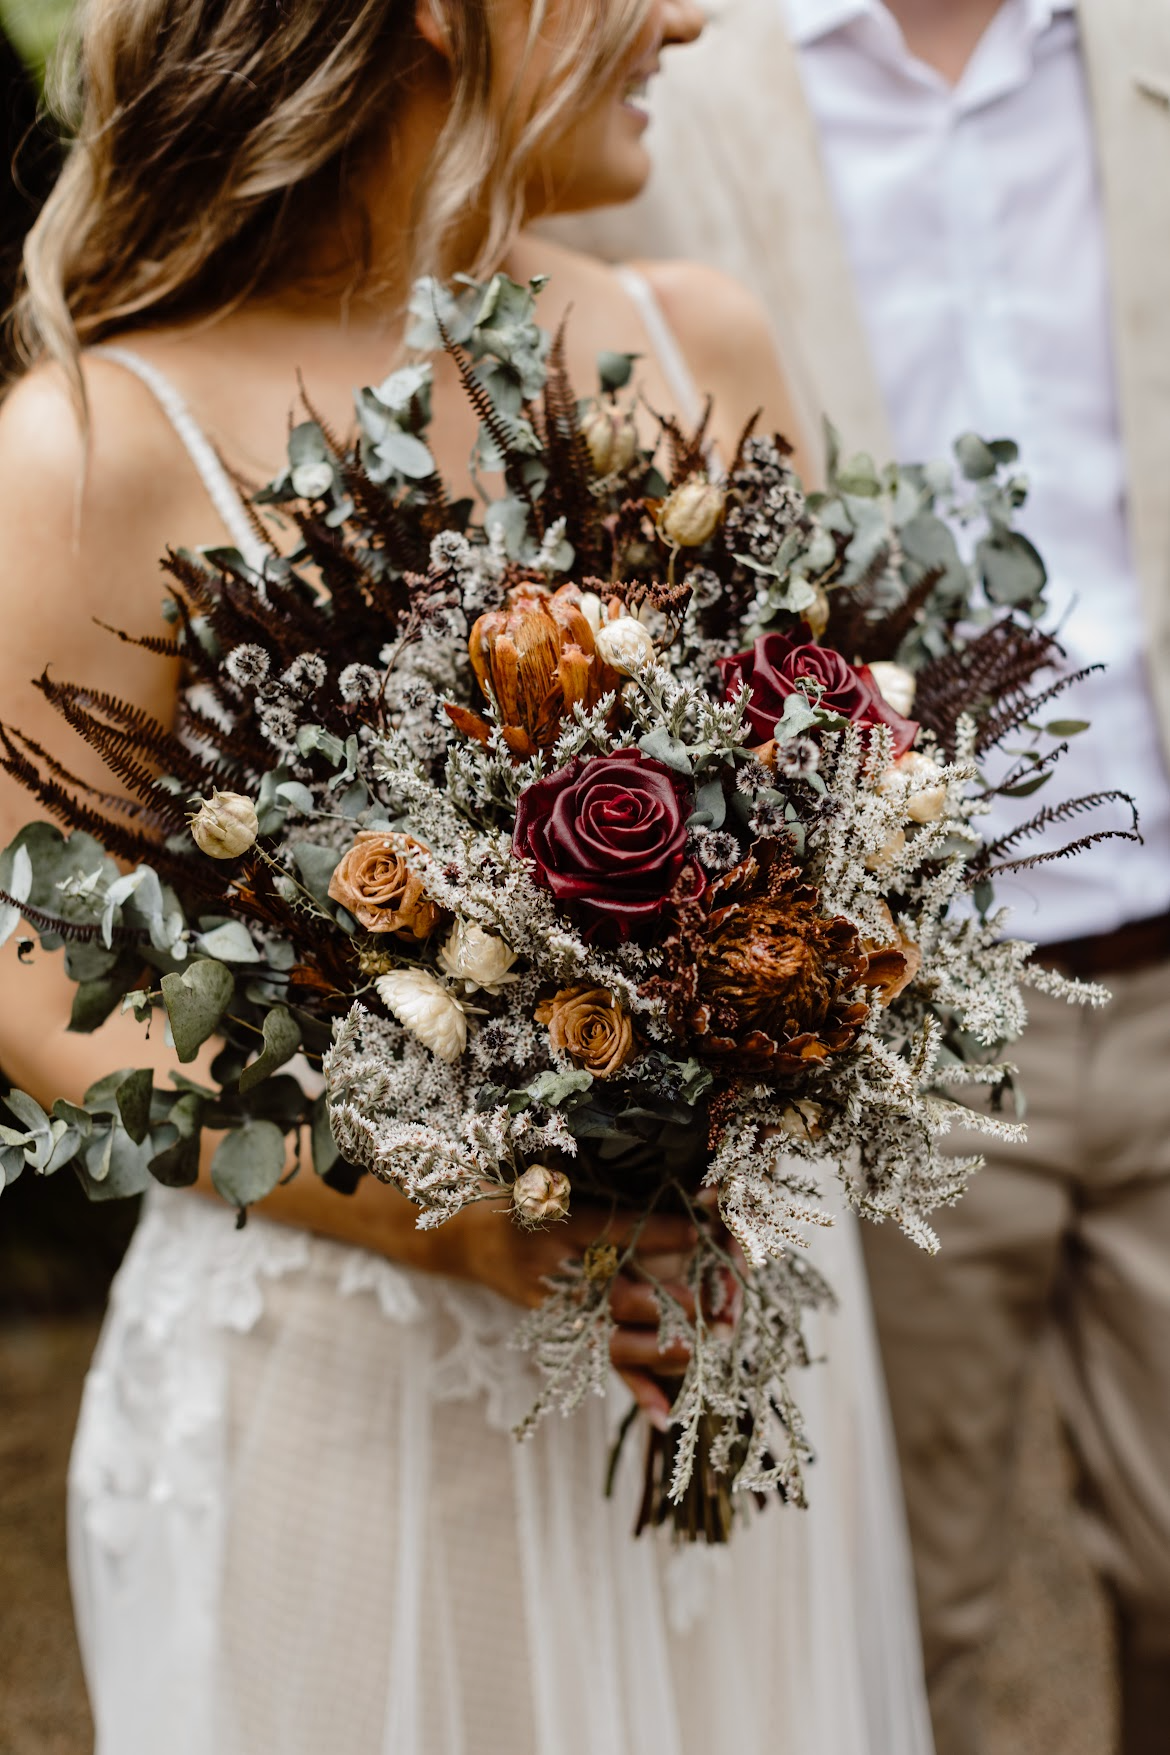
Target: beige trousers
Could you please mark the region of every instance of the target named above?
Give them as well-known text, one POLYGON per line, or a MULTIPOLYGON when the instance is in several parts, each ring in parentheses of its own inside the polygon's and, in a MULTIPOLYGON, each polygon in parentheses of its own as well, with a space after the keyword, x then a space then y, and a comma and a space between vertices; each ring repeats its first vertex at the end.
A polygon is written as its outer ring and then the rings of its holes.
POLYGON ((1028 1104, 1029 1143, 1019 1148, 991 1142, 987 1164, 960 1205, 937 1216, 943 1252, 928 1258, 889 1226, 863 1228, 906 1489, 938 1755, 982 1755, 980 1671, 1005 1563, 1006 1520, 1024 1380, 1041 1347, 1050 1351, 1061 1412, 1078 1468, 1080 1539, 1117 1607, 1124 1755, 1166 1755, 1170 1748, 1170 964, 1111 979, 1112 1005, 1095 1012, 1032 995, 1032 1026, 1016 1053, 1028 1104))

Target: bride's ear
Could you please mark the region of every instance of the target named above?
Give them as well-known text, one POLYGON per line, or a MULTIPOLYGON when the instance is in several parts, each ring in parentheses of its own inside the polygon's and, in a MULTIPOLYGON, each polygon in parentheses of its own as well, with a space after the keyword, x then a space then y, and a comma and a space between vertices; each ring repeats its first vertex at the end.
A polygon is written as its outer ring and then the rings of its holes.
POLYGON ((415 0, 415 23, 419 36, 445 61, 450 61, 452 50, 451 39, 440 0, 415 0))

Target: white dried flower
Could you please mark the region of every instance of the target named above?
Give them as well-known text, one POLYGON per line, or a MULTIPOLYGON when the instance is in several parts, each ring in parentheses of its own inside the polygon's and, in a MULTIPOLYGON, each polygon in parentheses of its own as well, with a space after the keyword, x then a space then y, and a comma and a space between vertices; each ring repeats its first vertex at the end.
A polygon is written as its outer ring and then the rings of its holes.
POLYGON ((683 548, 700 547, 712 537, 723 516, 726 503, 726 492, 704 475, 696 475, 683 483, 668 496, 659 513, 658 526, 665 539, 676 547, 683 548))
POLYGON ((456 921, 438 956, 439 965, 450 978, 464 981, 472 992, 482 989, 491 994, 497 994, 505 985, 516 981, 518 976, 510 972, 518 957, 504 941, 475 924, 461 919, 456 921))
POLYGON ((190 822, 191 834, 200 850, 208 856, 219 859, 236 859, 254 845, 259 831, 257 813, 253 801, 245 795, 215 789, 210 800, 204 800, 190 822))
POLYGON ((568 1178, 563 1172, 538 1164, 531 1166, 519 1176, 513 1186, 513 1201, 518 1214, 526 1223, 537 1224, 566 1217, 568 1213, 571 1186, 568 1178))
POLYGON ((878 661, 869 666, 870 674, 880 693, 888 705, 906 718, 912 713, 916 692, 916 677, 904 666, 892 662, 878 661))
POLYGON ((595 633, 600 628, 605 618, 605 610, 601 598, 597 593, 590 591, 581 591, 579 599, 579 608, 595 633))
POLYGON ((424 969, 398 969, 379 977, 374 984, 379 997, 403 1027, 416 1036, 437 1058, 449 1063, 458 1059, 465 1050, 467 1041, 467 1018, 463 1006, 451 992, 424 969))
POLYGON ((332 487, 334 476, 333 466, 325 460, 301 464, 291 471, 291 485, 294 493, 300 498, 308 500, 318 500, 328 494, 332 487))
POLYGON ((931 785, 942 773, 939 766, 929 755, 913 750, 906 753, 885 772, 879 784, 879 791, 888 796, 894 791, 900 779, 907 779, 918 789, 905 801, 906 816, 915 823, 924 824, 936 821, 944 814, 947 802, 947 787, 942 783, 931 785))
POLYGON ((376 697, 381 689, 382 677, 372 666, 362 663, 354 663, 345 667, 340 673, 338 679, 338 688, 343 700, 352 705, 376 697))
POLYGON ((610 405, 596 405, 582 423, 581 430, 594 471, 601 477, 625 471, 633 461, 637 451, 637 430, 629 415, 610 405))
POLYGON ((893 866, 905 851, 906 843, 905 831, 898 827, 881 846, 866 856, 864 860, 865 869, 875 874, 884 872, 893 866))
POLYGON ((239 686, 246 689, 254 688, 267 678, 270 667, 269 655, 258 644, 246 643, 235 647, 224 660, 224 668, 231 679, 239 686))
POLYGON ((603 661, 621 674, 634 675, 655 657, 655 647, 651 632, 632 616, 625 615, 616 620, 607 621, 598 630, 595 636, 596 651, 603 661))

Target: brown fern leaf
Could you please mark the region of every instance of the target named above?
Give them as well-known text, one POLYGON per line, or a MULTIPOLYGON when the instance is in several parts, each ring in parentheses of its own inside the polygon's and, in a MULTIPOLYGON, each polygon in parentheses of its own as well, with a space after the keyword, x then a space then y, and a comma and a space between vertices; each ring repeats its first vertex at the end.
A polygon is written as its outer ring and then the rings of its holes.
POLYGON ((407 526, 390 496, 373 485, 355 461, 349 460, 340 469, 347 494, 354 503, 356 521, 369 530, 372 549, 386 558, 392 568, 399 573, 418 569, 426 564, 426 549, 418 534, 407 526))
POLYGON ((159 772, 171 775, 198 791, 210 781, 227 786, 231 777, 227 771, 188 750, 181 741, 144 711, 103 691, 54 681, 45 673, 35 686, 78 733, 96 748, 95 738, 100 736, 106 749, 117 749, 128 756, 149 761, 159 772))
POLYGON ((565 342, 568 318, 566 314, 550 351, 543 403, 542 436, 550 463, 550 476, 545 491, 545 516, 550 523, 563 516, 567 535, 583 568, 596 571, 604 544, 599 502, 592 490, 593 474, 588 448, 580 428, 577 397, 568 373, 565 342))
POLYGON ((1025 688, 1041 670, 1055 666, 1063 656, 1063 650, 1052 636, 1007 614, 966 645, 934 659, 919 672, 914 716, 937 736, 947 754, 953 756, 956 723, 963 714, 971 714, 978 720, 984 720, 997 703, 1025 688))
POLYGON ((121 642, 170 660, 178 660, 183 654, 183 650, 177 638, 157 635, 144 635, 134 636, 95 617, 94 621, 96 625, 114 636, 121 642))
POLYGON ((1113 839, 1121 839, 1138 842, 1142 839, 1139 833, 1129 830, 1108 829, 1096 831, 1086 834, 1058 849, 1043 851, 997 864, 986 869, 982 874, 985 879, 990 880, 1010 874, 1026 872, 1061 859, 1074 856, 1099 843, 1113 839))
MULTIPOLYGON (((68 942, 105 944, 106 936, 100 923, 75 922, 53 915, 26 902, 19 902, 6 891, 0 888, 0 904, 19 908, 22 917, 40 933, 52 933, 68 942)), ((149 942, 149 932, 143 929, 114 926, 108 932, 112 946, 135 946, 149 942)))
POLYGON ((544 526, 538 504, 523 476, 524 457, 514 449, 511 439, 489 396, 475 377, 464 350, 453 341, 442 320, 436 313, 435 321, 446 352, 455 364, 463 390, 481 423, 487 430, 504 461, 504 474, 511 491, 528 509, 531 532, 538 541, 544 535, 544 526))
POLYGON ((1022 688, 1007 692, 980 725, 976 747, 978 754, 983 754, 1034 718, 1036 713, 1071 687, 1106 668, 1102 663, 1087 666, 1059 678, 1038 692, 1031 692, 1022 688))
POLYGON ((968 869, 974 881, 991 874, 993 869, 1006 870, 1007 866, 997 866, 996 862, 1013 853, 1022 841, 1050 827, 1062 824, 1110 804, 1123 804, 1130 810, 1132 820, 1129 830, 1109 832, 1131 838, 1137 835, 1139 820, 1136 804, 1131 796, 1117 789, 1081 796, 1066 800, 1055 806, 1045 806, 1028 819, 981 848, 968 869))
MULTIPOLYGON (((754 435, 763 412, 761 407, 749 418, 740 435, 728 473, 732 477, 743 467, 747 445, 754 435)), ((774 437, 774 442, 781 456, 784 457, 793 455, 793 447, 777 433, 774 437)))
POLYGON ((298 388, 303 406, 310 420, 314 422, 321 431, 327 447, 337 461, 347 456, 351 448, 345 441, 341 440, 309 398, 301 370, 298 367, 296 376, 298 388))

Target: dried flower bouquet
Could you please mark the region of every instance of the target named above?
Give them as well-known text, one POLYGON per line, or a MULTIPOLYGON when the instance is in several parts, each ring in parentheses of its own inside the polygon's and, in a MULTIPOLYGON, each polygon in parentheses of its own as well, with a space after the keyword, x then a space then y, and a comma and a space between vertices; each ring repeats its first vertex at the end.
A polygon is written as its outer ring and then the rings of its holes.
MULTIPOLYGON (((176 1071, 163 1091, 146 1070, 112 1071, 77 1104, 10 1095, 12 1125, 0 1128, 0 1181, 71 1165, 97 1200, 195 1180, 203 1129, 222 1130, 212 1176, 241 1217, 285 1175, 287 1138, 341 1192, 367 1171, 405 1191, 430 1227, 474 1201, 508 1202, 518 1224, 552 1224, 576 1198, 643 1216, 664 1208, 691 1213, 698 1228, 686 1306, 657 1285, 662 1341, 689 1348, 668 1434, 650 1434, 642 1524, 670 1520, 685 1536, 726 1539, 734 1505, 776 1492, 799 1501, 807 1443, 792 1386, 806 1312, 830 1295, 803 1251, 833 1181, 863 1217, 894 1222, 931 1249, 930 1210, 957 1197, 977 1160, 945 1155, 940 1143, 954 1128, 1016 1133, 1001 1113, 1028 984, 1096 1004, 1104 995, 1040 970, 1006 933, 991 887, 1031 829, 1123 798, 1118 793, 1043 810, 999 841, 980 833, 993 796, 1025 797, 1046 782, 1070 724, 1035 717, 1062 685, 1058 644, 1039 629, 1045 570, 1012 518, 1024 495, 1009 442, 959 441, 958 469, 885 470, 834 458, 826 492, 804 494, 780 439, 746 433, 732 458, 639 404, 629 356, 602 356, 599 394, 580 402, 527 288, 501 278, 416 289, 414 346, 450 350, 481 422, 472 472, 503 487, 480 507, 450 501, 427 446, 432 372, 424 358, 359 394, 353 445, 310 416, 290 436, 288 470, 257 499, 257 530, 287 532, 260 575, 230 549, 167 556, 173 640, 140 642, 185 661, 189 680, 176 729, 152 723, 131 704, 44 677, 43 692, 106 760, 120 795, 94 792, 13 728, 0 728, 0 760, 65 827, 31 823, 0 857, 0 935, 26 923, 78 983, 72 1027, 92 1031, 119 1007, 146 1022, 162 1006, 180 1063, 219 1037, 211 1087, 176 1071), (993 782, 984 759, 1013 744, 993 782), (975 526, 963 559, 953 528, 975 526)), ((639 1270, 636 1226, 620 1249, 603 1235, 519 1330, 542 1386, 524 1429, 608 1386, 613 1278, 639 1270)))

